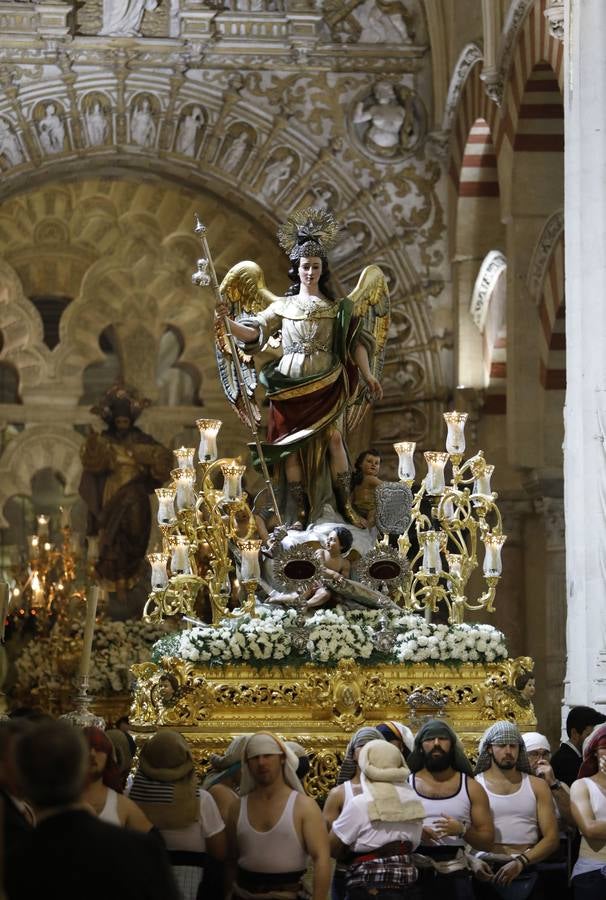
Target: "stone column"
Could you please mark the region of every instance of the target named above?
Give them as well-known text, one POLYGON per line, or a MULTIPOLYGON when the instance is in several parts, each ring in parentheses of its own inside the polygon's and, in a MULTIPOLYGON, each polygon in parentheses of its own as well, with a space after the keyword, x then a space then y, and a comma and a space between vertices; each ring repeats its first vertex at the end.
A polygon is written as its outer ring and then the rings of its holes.
POLYGON ((561 498, 545 497, 537 505, 538 509, 543 515, 545 534, 545 614, 544 686, 538 685, 537 695, 541 698, 543 706, 539 720, 542 730, 549 738, 553 746, 557 746, 560 733, 560 705, 565 666, 561 650, 565 642, 566 624, 566 599, 564 505, 561 498))
POLYGON ((606 31, 606 4, 601 0, 566 0, 565 82, 565 177, 567 386, 564 447, 567 591, 568 608, 567 631, 567 668, 563 716, 572 705, 587 704, 606 712, 606 307, 606 156, 604 145, 606 130, 606 57, 603 50, 606 31))

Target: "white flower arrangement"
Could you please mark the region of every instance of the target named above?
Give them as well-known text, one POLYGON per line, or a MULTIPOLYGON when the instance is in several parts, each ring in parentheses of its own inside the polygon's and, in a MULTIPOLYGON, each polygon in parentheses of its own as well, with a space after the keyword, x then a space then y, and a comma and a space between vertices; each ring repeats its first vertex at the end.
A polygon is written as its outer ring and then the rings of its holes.
POLYGON ((330 610, 319 610, 305 621, 303 630, 307 638, 305 652, 294 652, 291 636, 297 624, 295 611, 260 606, 257 618, 246 617, 224 620, 218 626, 198 625, 159 643, 154 649, 154 658, 172 654, 190 661, 219 665, 242 662, 287 664, 297 662, 335 663, 342 658, 353 658, 368 662, 433 663, 493 662, 508 657, 504 634, 488 624, 445 625, 429 623, 421 616, 375 610, 351 611, 338 606, 330 610), (383 652, 376 649, 375 640, 377 633, 386 629, 395 635, 391 651, 383 652))
MULTIPOLYGON (((151 625, 139 620, 118 621, 102 620, 97 623, 94 635, 90 669, 89 686, 93 694, 105 695, 129 691, 133 681, 130 668, 134 663, 150 661, 152 652, 152 647, 166 632, 166 625, 151 625)), ((54 638, 62 643, 64 650, 70 646, 78 653, 82 648, 83 624, 78 621, 71 626, 68 636, 54 626, 47 639, 35 638, 29 641, 15 662, 16 676, 15 691, 26 693, 35 688, 46 686, 57 679, 56 665, 51 648, 54 638)), ((76 667, 79 660, 77 655, 75 662, 76 667)))

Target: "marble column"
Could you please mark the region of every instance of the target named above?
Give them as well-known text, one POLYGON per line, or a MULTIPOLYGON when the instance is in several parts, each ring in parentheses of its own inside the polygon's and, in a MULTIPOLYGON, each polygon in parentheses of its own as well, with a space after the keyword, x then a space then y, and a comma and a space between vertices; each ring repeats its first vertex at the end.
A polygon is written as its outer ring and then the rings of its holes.
POLYGON ((565 175, 567 384, 564 443, 567 599, 567 666, 563 718, 572 705, 587 704, 606 712, 606 301, 606 152, 606 57, 603 50, 606 31, 606 4, 601 0, 567 0, 565 26, 565 175))
POLYGON ((545 497, 537 505, 537 511, 542 513, 545 532, 545 596, 544 619, 545 624, 544 675, 543 690, 539 684, 537 694, 541 694, 543 702, 542 715, 540 719, 541 730, 548 736, 553 746, 557 746, 560 735, 560 712, 562 689, 565 667, 562 651, 565 641, 566 619, 566 602, 564 502, 561 498, 545 497))

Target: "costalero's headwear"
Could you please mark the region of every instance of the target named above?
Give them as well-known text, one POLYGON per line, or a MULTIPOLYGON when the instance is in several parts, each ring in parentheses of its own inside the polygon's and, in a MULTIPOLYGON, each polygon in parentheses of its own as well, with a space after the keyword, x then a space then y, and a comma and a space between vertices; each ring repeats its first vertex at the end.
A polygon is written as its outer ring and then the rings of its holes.
POLYGON ((129 796, 139 805, 153 824, 160 829, 166 829, 186 827, 200 818, 197 777, 190 747, 186 740, 179 732, 167 729, 158 732, 142 746, 138 767, 129 796))
POLYGON ((203 781, 202 785, 203 789, 207 790, 214 785, 220 782, 226 778, 239 772, 241 768, 242 755, 242 751, 246 742, 250 736, 250 733, 245 733, 234 738, 227 748, 224 754, 211 754, 210 759, 211 767, 203 781))
POLYGON ((337 785, 341 784, 352 779, 356 772, 356 763, 354 755, 355 750, 363 747, 371 741, 379 739, 384 740, 383 736, 377 728, 367 726, 361 728, 354 733, 347 746, 337 779, 337 785))
POLYGON ((598 772, 599 768, 597 752, 599 748, 606 748, 606 723, 595 727, 585 740, 583 744, 583 760, 578 775, 579 778, 590 777, 598 772))
POLYGON ((394 738, 399 739, 403 742, 405 749, 405 758, 413 750, 414 744, 414 735, 410 728, 402 723, 394 720, 391 720, 378 724, 377 729, 386 740, 392 742, 394 738))
POLYGON ((256 788, 256 782, 249 768, 248 761, 255 756, 264 755, 284 755, 283 773, 285 782, 293 789, 304 794, 304 790, 296 774, 298 766, 298 759, 295 753, 286 743, 270 732, 257 732, 248 738, 242 750, 242 772, 239 794, 244 796, 256 788))
POLYGON ((90 748, 107 755, 107 759, 102 774, 102 778, 104 785, 121 793, 123 789, 123 780, 121 772, 117 762, 116 754, 113 743, 103 730, 93 726, 88 726, 81 729, 90 748))
POLYGON ((475 775, 490 769, 492 762, 492 757, 488 749, 493 744, 501 745, 518 743, 519 753, 516 765, 517 770, 527 774, 533 774, 528 759, 525 745, 521 733, 516 725, 506 720, 500 720, 486 730, 480 741, 478 758, 475 770, 475 775))
POLYGON ((311 207, 295 211, 277 231, 280 245, 287 253, 291 261, 296 261, 303 257, 317 256, 324 260, 327 260, 327 251, 334 245, 339 229, 339 225, 331 212, 311 207))
POLYGON ((443 719, 430 719, 419 730, 415 738, 413 751, 408 755, 407 764, 412 772, 416 773, 425 767, 425 758, 422 746, 422 742, 438 738, 445 738, 451 741, 453 752, 453 759, 452 766, 456 770, 469 775, 473 773, 472 765, 466 755, 462 744, 455 732, 443 719))
POLYGON ((547 737, 537 732, 528 732, 523 734, 523 740, 527 753, 541 750, 545 750, 551 753, 551 748, 547 737))
POLYGON ((423 805, 414 791, 407 783, 409 771, 399 750, 384 739, 369 741, 360 752, 359 763, 363 792, 368 798, 368 814, 371 822, 403 822, 423 819, 425 813, 423 805), (395 785, 401 787, 399 792, 395 785))

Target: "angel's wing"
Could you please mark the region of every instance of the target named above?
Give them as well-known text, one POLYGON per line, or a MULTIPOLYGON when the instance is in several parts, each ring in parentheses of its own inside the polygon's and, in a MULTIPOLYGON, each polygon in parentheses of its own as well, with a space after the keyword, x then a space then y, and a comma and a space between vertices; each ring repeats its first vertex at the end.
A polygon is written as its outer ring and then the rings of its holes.
MULTIPOLYGON (((354 304, 354 314, 362 320, 364 329, 370 333, 374 340, 374 350, 369 356, 370 368, 373 375, 380 381, 382 376, 385 350, 390 321, 390 305, 387 284, 383 271, 377 265, 370 265, 363 270, 354 289, 348 296, 354 304)), ((365 390, 360 390, 348 409, 347 420, 348 431, 355 428, 362 420, 370 405, 365 390)))
MULTIPOLYGON (((215 337, 216 355, 220 379, 225 395, 244 424, 253 429, 261 418, 254 394, 257 383, 256 371, 251 356, 235 345, 242 377, 242 384, 239 378, 224 320, 220 317, 215 324, 215 337), (244 390, 249 400, 249 405, 244 398, 244 390)), ((233 266, 227 273, 220 286, 221 296, 227 308, 229 318, 237 319, 245 315, 253 315, 278 299, 267 289, 262 268, 252 261, 243 261, 233 266)))

